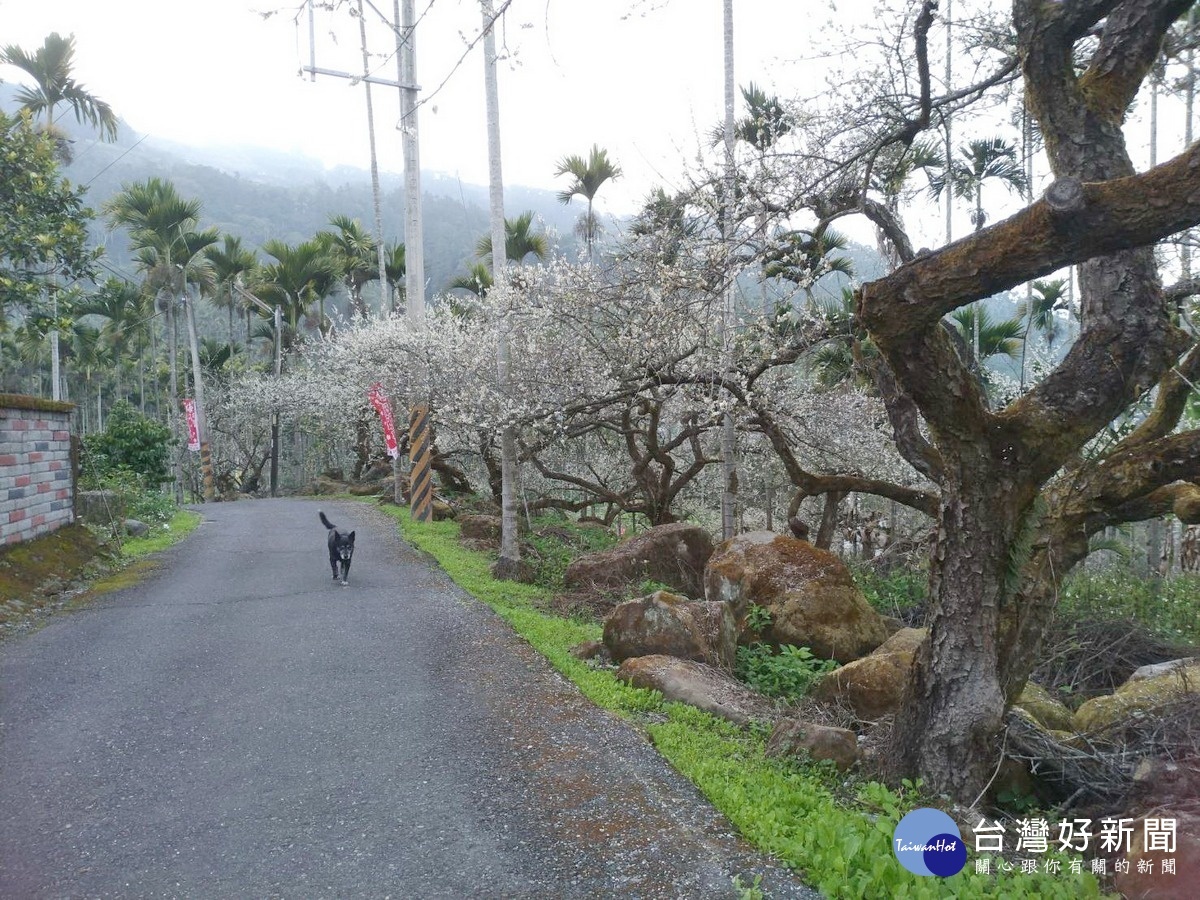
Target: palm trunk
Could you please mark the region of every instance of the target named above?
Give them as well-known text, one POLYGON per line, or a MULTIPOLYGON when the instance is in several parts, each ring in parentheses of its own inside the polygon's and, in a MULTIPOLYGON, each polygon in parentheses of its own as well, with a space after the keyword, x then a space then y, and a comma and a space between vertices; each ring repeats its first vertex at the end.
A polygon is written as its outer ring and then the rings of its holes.
MULTIPOLYGON (((180 401, 178 380, 177 357, 178 332, 175 307, 176 301, 173 296, 168 296, 167 303, 168 320, 167 330, 169 370, 170 416, 173 431, 177 440, 179 436, 180 401)), ((176 501, 181 504, 183 495, 183 451, 177 449, 175 456, 175 487, 176 501)))
POLYGON ((184 293, 184 301, 193 374, 197 427, 200 444, 203 498, 206 502, 213 499, 213 474, 205 413, 203 377, 198 348, 198 339, 195 318, 194 306, 185 286, 184 293))
MULTIPOLYGON (((499 111, 493 5, 491 0, 481 0, 482 22, 485 33, 485 83, 489 160, 489 199, 493 278, 494 284, 499 285, 506 264, 502 166, 499 124, 499 111)), ((515 427, 510 424, 504 426, 501 433, 502 505, 501 547, 494 573, 497 578, 512 578, 518 573, 520 559, 518 528, 517 480, 519 476, 515 427)), ((509 325, 501 312, 498 324, 497 345, 497 374, 501 395, 508 395, 511 391, 509 325)))
MULTIPOLYGON (((725 208, 722 218, 724 243, 728 268, 725 274, 727 282, 723 291, 719 324, 719 339, 722 350, 722 365, 727 372, 733 368, 732 320, 736 274, 733 268, 734 253, 735 159, 733 16, 733 0, 723 0, 724 46, 724 82, 725 208)), ((721 441, 722 478, 721 508, 722 540, 729 540, 736 532, 738 482, 736 432, 732 413, 727 411, 722 418, 721 441)))

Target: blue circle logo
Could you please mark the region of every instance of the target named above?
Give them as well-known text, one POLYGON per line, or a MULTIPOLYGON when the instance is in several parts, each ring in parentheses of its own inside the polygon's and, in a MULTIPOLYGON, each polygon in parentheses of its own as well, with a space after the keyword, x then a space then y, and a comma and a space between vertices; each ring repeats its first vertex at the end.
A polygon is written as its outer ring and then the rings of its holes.
POLYGON ((899 822, 894 832, 893 849, 895 856, 902 866, 914 874, 925 876, 949 877, 961 871, 967 863, 967 851, 957 825, 950 816, 939 810, 928 808, 920 808, 909 813, 899 822))

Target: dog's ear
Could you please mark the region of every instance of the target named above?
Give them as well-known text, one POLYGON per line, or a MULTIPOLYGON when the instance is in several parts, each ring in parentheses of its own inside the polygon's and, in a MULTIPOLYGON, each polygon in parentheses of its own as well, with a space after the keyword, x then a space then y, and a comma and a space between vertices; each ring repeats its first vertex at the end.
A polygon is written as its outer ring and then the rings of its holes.
POLYGON ((352 545, 354 543, 355 535, 355 531, 351 531, 349 534, 349 540, 352 545))

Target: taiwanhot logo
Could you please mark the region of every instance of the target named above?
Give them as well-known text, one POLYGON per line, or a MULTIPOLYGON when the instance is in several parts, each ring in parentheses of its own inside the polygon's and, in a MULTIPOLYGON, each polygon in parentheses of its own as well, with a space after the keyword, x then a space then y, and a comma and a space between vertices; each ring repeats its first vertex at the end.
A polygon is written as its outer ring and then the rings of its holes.
POLYGON ((968 852, 957 825, 950 816, 939 810, 928 808, 919 808, 906 815, 898 824, 894 832, 893 851, 898 861, 909 871, 917 875, 947 877, 957 874, 965 867, 968 852))

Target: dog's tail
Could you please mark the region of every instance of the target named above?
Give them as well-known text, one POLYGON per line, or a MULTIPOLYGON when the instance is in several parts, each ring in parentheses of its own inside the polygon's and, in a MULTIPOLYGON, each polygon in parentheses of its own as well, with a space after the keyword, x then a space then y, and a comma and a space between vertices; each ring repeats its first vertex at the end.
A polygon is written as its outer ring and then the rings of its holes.
POLYGON ((328 529, 333 529, 336 527, 328 520, 323 511, 319 511, 318 515, 323 525, 328 529))

